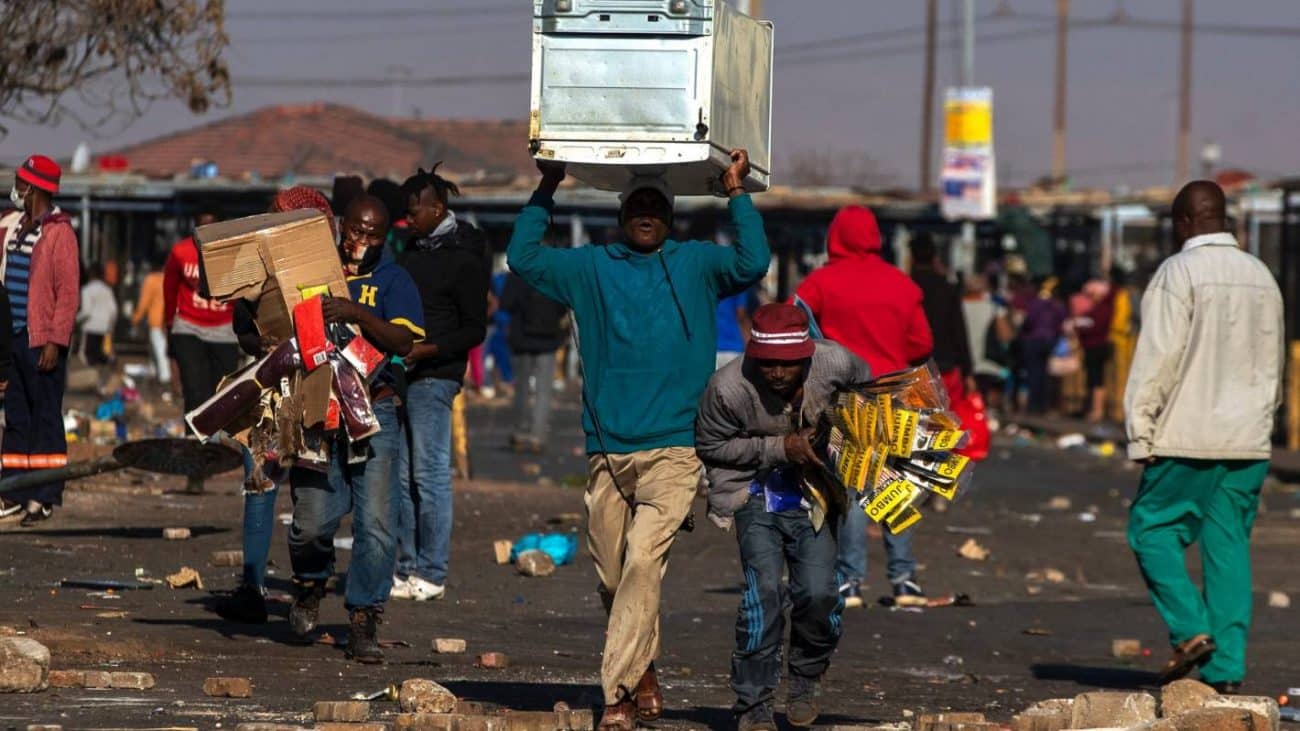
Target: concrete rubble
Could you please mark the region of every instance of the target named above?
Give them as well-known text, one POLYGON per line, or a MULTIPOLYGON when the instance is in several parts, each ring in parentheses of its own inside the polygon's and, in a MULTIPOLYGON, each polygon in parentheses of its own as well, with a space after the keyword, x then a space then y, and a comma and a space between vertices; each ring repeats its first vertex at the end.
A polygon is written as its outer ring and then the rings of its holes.
POLYGON ((44 690, 49 686, 48 677, 51 657, 48 648, 33 639, 21 637, 0 637, 0 692, 9 693, 30 693, 44 690))

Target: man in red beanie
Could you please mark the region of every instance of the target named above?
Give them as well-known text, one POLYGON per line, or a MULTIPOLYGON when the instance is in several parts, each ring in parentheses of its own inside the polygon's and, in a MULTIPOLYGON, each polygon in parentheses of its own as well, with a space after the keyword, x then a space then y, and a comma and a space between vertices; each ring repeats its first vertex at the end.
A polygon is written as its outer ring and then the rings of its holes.
MULTIPOLYGON (((67 454, 62 405, 66 379, 67 353, 79 304, 80 270, 78 242, 69 217, 52 203, 62 175, 59 166, 48 157, 33 155, 18 168, 9 197, 18 210, 0 218, 0 236, 5 248, 4 281, 12 312, 12 367, 5 396, 5 425, 0 459, 5 477, 35 470, 66 466, 67 454)), ((29 526, 51 517, 53 505, 61 504, 63 485, 62 481, 7 494, 0 503, 0 515, 13 515, 25 510, 22 526, 29 526)))
POLYGON ((709 518, 724 529, 735 524, 746 585, 737 620, 737 645, 732 657, 732 685, 738 697, 734 708, 741 731, 774 730, 772 699, 781 674, 785 595, 791 599, 791 644, 786 718, 795 726, 810 727, 819 715, 816 688, 839 641, 842 601, 836 569, 836 538, 819 499, 805 495, 801 469, 822 465, 808 438, 837 389, 871 379, 867 363, 836 343, 812 341, 806 314, 788 303, 761 306, 752 318, 752 334, 742 359, 735 359, 712 376, 697 413, 696 448, 709 473, 709 518), (789 589, 782 588, 782 576, 788 566, 789 589))
MULTIPOLYGON (((884 375, 925 361, 933 350, 933 339, 922 303, 922 292, 915 282, 881 257, 882 242, 876 219, 870 210, 855 205, 840 209, 829 226, 827 246, 829 263, 809 275, 798 287, 795 298, 806 306, 825 337, 842 345, 866 361, 874 373, 884 375)), ((867 566, 866 530, 868 521, 863 511, 848 511, 840 542, 839 570, 845 582, 841 588, 849 607, 862 607, 861 584, 865 581, 867 566)), ((918 600, 924 595, 915 577, 916 565, 909 531, 896 536, 887 532, 884 537, 888 561, 887 573, 895 597, 904 602, 918 600)))

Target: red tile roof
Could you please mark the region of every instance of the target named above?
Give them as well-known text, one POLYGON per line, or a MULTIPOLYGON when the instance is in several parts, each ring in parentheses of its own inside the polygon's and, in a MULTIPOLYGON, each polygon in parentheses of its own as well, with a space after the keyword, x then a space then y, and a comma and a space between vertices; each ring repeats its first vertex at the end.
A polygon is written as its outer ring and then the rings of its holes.
POLYGON ((442 160, 444 170, 460 179, 480 177, 504 183, 516 175, 533 175, 535 171, 527 146, 527 121, 427 120, 386 118, 343 105, 326 103, 267 107, 105 153, 126 157, 131 171, 153 177, 187 176, 195 162, 215 161, 223 178, 239 179, 254 175, 270 181, 291 174, 301 177, 331 177, 337 174, 357 174, 367 178, 388 177, 399 182, 418 168, 442 160))

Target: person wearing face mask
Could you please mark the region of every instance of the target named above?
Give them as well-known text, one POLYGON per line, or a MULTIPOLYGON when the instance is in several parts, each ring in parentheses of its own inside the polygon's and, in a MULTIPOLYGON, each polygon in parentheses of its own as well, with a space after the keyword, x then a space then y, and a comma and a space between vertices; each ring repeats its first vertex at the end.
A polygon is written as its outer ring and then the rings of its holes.
POLYGON ((409 241, 401 263, 419 285, 427 333, 406 358, 408 387, 404 399, 409 436, 399 464, 401 516, 393 597, 421 601, 444 597, 448 577, 452 528, 451 441, 453 401, 461 388, 471 349, 485 341, 487 317, 487 298, 490 270, 485 237, 479 229, 455 216, 448 205, 450 197, 460 193, 456 185, 437 174, 437 164, 430 171, 421 170, 402 185, 408 203, 409 241))
MULTIPOLYGON (((384 659, 375 631, 391 589, 399 514, 394 469, 398 462, 401 438, 392 373, 386 367, 371 385, 371 401, 381 429, 363 445, 349 445, 336 436, 327 473, 303 467, 292 467, 289 477, 294 503, 293 521, 288 535, 296 598, 288 616, 292 631, 304 638, 316 628, 326 582, 334 573, 334 535, 342 518, 352 511, 354 539, 345 599, 350 621, 347 657, 366 664, 382 663, 384 659), (349 457, 359 449, 367 455, 363 462, 352 462, 349 457)), ((379 199, 365 194, 353 199, 343 217, 339 247, 352 299, 328 298, 323 303, 325 322, 355 324, 372 344, 388 356, 406 357, 425 334, 420 295, 411 276, 388 256, 384 245, 389 229, 388 211, 379 199)))
MULTIPOLYGON (((5 424, 0 459, 6 478, 31 470, 61 467, 68 464, 62 405, 66 380, 67 356, 80 298, 80 269, 78 243, 70 218, 52 201, 59 188, 61 168, 47 156, 33 155, 18 168, 9 199, 21 210, 0 220, 0 238, 4 246, 4 284, 9 301, 12 368, 6 369, 5 424)), ((64 483, 58 482, 9 493, 0 500, 0 515, 11 516, 23 511, 22 525, 29 526, 51 517, 53 506, 61 504, 64 483)))
POLYGON ((620 222, 625 242, 571 249, 547 248, 542 243, 554 203, 553 196, 565 175, 563 166, 539 160, 542 182, 516 220, 508 251, 509 268, 542 294, 571 308, 580 334, 579 348, 584 370, 584 426, 589 473, 585 500, 588 513, 588 543, 600 581, 599 591, 609 616, 601 675, 606 706, 600 729, 632 729, 637 720, 652 721, 661 716, 663 701, 653 664, 659 650, 659 611, 661 584, 671 544, 691 509, 702 467, 695 453, 695 416, 700 396, 715 369, 718 301, 753 286, 767 271, 770 253, 761 217, 743 186, 750 165, 745 150, 734 150, 722 181, 738 236, 735 246, 670 239, 674 195, 662 177, 635 176, 623 190, 620 222))

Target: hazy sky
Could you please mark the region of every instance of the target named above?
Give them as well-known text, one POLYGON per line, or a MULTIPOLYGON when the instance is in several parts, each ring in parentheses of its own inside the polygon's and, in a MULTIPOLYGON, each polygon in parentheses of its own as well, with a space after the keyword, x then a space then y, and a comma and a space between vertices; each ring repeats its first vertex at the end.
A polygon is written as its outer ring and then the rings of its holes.
MULTIPOLYGON (((278 103, 330 100, 388 115, 400 104, 402 113, 441 117, 524 118, 529 105, 526 82, 408 88, 396 94, 392 86, 333 88, 308 85, 282 89, 240 86, 240 78, 351 79, 527 73, 529 65, 531 1, 520 0, 373 0, 365 5, 343 0, 228 0, 229 62, 236 85, 233 106, 197 118, 175 102, 157 103, 145 118, 99 139, 69 124, 53 127, 15 126, 0 143, 0 159, 11 165, 33 149, 64 158, 85 138, 96 152, 216 118, 278 103)), ((774 96, 775 179, 780 182, 782 160, 805 150, 871 157, 901 185, 915 186, 918 164, 924 3, 920 0, 765 0, 762 12, 776 24, 777 57, 774 96)), ((1080 21, 1069 38, 1069 171, 1084 185, 1171 183, 1175 153, 1178 39, 1176 30, 1146 30, 1098 23, 1122 8, 1131 18, 1168 24, 1179 20, 1181 0, 1073 0, 1072 17, 1080 21)), ((1300 0, 1196 0, 1196 22, 1206 27, 1194 37, 1193 160, 1208 139, 1222 146, 1224 166, 1242 167, 1266 177, 1300 173, 1300 0)), ((976 82, 994 88, 996 147, 1002 179, 1016 185, 1046 174, 1050 164, 1054 60, 1054 0, 977 0, 976 82)), ((940 0, 939 94, 957 75, 956 0, 940 0)))

